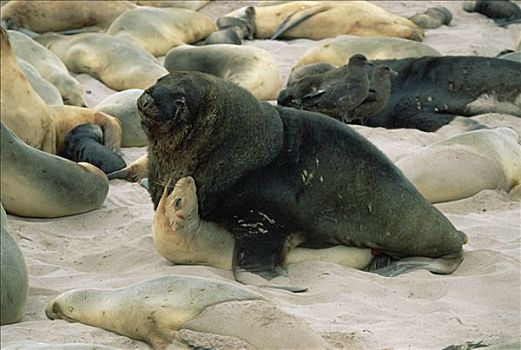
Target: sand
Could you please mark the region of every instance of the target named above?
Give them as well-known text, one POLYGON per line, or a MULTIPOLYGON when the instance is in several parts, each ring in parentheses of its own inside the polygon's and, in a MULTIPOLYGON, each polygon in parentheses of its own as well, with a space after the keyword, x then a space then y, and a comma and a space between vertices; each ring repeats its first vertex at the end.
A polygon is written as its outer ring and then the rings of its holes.
MULTIPOLYGON (((475 343, 498 344, 519 340, 521 336, 521 196, 487 189, 470 198, 436 205, 458 229, 467 233, 470 242, 465 246, 465 259, 456 272, 447 276, 434 275, 425 271, 416 271, 393 278, 387 278, 343 267, 332 263, 304 262, 289 266, 290 277, 296 284, 308 286, 309 292, 300 294, 250 287, 272 300, 283 310, 300 318, 337 349, 441 349, 451 344, 475 343)), ((18 243, 25 256, 30 276, 30 291, 26 310, 22 322, 1 327, 1 345, 23 340, 53 343, 90 342, 126 349, 150 349, 147 344, 97 328, 61 320, 49 321, 44 314, 45 305, 58 294, 74 288, 113 288, 125 286, 145 279, 172 274, 203 276, 221 280, 233 281, 231 272, 203 266, 174 266, 161 257, 154 248, 151 236, 153 209, 148 193, 137 184, 116 180, 111 182, 108 196, 102 208, 85 214, 51 220, 29 219, 9 215, 9 231, 18 243)), ((443 54, 494 56, 503 49, 513 48, 521 30, 519 23, 502 29, 481 15, 464 13, 461 8, 462 1, 442 2, 406 1, 375 1, 381 6, 397 14, 409 16, 430 6, 441 5, 448 7, 454 15, 453 24, 426 32, 425 41, 443 54)), ((394 161, 423 146, 461 132, 457 127, 446 127, 436 133, 426 133, 416 130, 391 130, 355 127, 394 161)), ((311 47, 333 39, 318 42, 309 40, 277 41, 254 41, 245 43, 269 50, 273 55, 285 78, 294 62, 311 47)), ((80 74, 79 78, 87 94, 87 104, 92 106, 114 92, 89 76, 80 74)), ((490 114, 473 118, 489 126, 511 126, 521 135, 521 119, 509 116, 490 114)), ((236 3, 211 3, 201 10, 214 18, 240 6, 236 3)), ((126 161, 131 162, 145 152, 145 148, 127 148, 122 150, 126 161)), ((224 348, 234 347, 230 340, 224 348)))

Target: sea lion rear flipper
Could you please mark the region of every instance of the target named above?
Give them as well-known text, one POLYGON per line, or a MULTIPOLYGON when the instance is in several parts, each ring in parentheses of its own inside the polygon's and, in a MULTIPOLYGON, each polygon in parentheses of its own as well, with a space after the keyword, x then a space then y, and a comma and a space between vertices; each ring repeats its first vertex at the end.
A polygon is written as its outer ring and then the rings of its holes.
POLYGON ((304 21, 317 14, 325 11, 330 9, 332 7, 321 5, 317 5, 312 7, 299 11, 294 12, 284 19, 270 39, 274 40, 281 36, 285 32, 295 27, 304 21), (297 14, 299 15, 292 20, 293 16, 297 14))
POLYGON ((376 273, 388 277, 394 277, 406 272, 412 271, 418 269, 425 269, 436 274, 450 274, 456 270, 463 260, 463 252, 438 258, 418 257, 410 257, 390 262, 387 266, 374 269, 369 268, 367 271, 376 273))

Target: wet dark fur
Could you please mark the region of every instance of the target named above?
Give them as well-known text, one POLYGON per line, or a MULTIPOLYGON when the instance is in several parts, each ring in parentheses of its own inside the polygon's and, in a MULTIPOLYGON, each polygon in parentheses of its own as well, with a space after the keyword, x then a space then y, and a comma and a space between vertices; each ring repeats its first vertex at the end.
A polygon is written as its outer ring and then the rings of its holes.
MULTIPOLYGON (((423 131, 435 131, 444 125, 449 123, 457 116, 472 116, 467 114, 465 107, 484 93, 497 94, 501 100, 512 101, 517 95, 521 94, 521 64, 517 62, 508 62, 495 58, 458 56, 449 57, 428 57, 372 61, 376 65, 385 65, 398 72, 398 76, 392 78, 392 90, 390 99, 384 110, 368 119, 366 125, 374 127, 397 128, 416 128, 423 131)), ((281 92, 278 100, 280 105, 290 105, 292 99, 306 93, 309 87, 305 86, 300 87, 298 83, 281 92)), ((322 76, 330 76, 339 79, 331 70, 322 76)))
POLYGON ((103 137, 98 126, 88 123, 76 126, 65 137, 63 153, 59 156, 78 162, 87 162, 92 164, 101 169, 104 173, 108 174, 126 167, 125 161, 118 155, 107 148, 103 144, 103 137))
POLYGON ((464 237, 441 213, 425 200, 387 157, 368 141, 346 125, 320 114, 273 106, 257 100, 245 90, 229 82, 201 73, 178 72, 162 78, 138 99, 144 128, 149 138, 149 176, 151 197, 156 207, 168 179, 175 183, 181 176, 192 175, 197 183, 202 219, 218 222, 236 236, 236 266, 270 277, 277 275, 275 271, 284 261, 284 243, 289 234, 300 231, 306 247, 323 247, 338 244, 379 249, 393 256, 417 255, 434 257, 460 253, 464 237))
POLYGON ((515 23, 521 23, 521 9, 519 5, 509 0, 476 0, 475 6, 471 12, 477 12, 487 17, 492 19, 500 26, 506 26, 515 23))

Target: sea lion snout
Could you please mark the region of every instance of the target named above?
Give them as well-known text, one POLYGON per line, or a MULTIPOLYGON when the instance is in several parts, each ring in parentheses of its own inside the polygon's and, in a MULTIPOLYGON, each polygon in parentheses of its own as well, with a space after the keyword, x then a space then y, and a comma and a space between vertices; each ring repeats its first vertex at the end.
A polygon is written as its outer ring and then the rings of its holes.
POLYGON ((52 302, 48 304, 45 310, 45 313, 47 317, 51 320, 59 319, 61 317, 62 313, 60 305, 55 301, 57 300, 53 300, 52 302))
POLYGON ((137 103, 138 110, 142 113, 141 114, 143 119, 143 116, 148 116, 152 114, 158 113, 157 107, 155 106, 155 102, 152 96, 146 91, 138 98, 137 103))

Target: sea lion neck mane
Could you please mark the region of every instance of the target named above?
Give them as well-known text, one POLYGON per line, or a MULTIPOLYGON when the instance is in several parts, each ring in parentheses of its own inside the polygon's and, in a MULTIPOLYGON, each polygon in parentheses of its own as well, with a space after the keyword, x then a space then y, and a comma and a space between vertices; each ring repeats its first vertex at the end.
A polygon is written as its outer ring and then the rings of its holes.
POLYGON ((174 184, 182 177, 193 176, 198 185, 198 194, 200 210, 203 218, 215 199, 215 195, 229 188, 248 171, 267 165, 276 158, 283 148, 284 132, 282 122, 275 108, 266 103, 258 103, 257 99, 246 90, 229 88, 232 84, 204 73, 179 71, 172 73, 158 80, 157 84, 146 90, 138 100, 138 108, 141 114, 142 124, 148 139, 150 193, 156 209, 166 183, 170 178, 174 184), (233 103, 222 103, 225 101, 233 101, 233 103))

